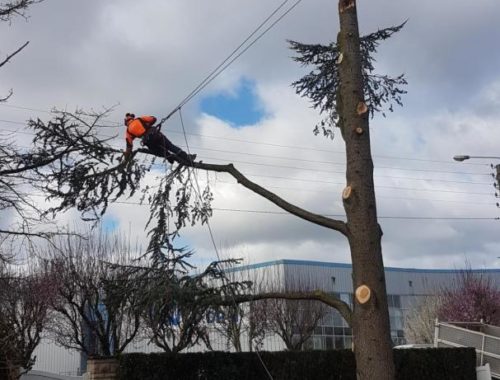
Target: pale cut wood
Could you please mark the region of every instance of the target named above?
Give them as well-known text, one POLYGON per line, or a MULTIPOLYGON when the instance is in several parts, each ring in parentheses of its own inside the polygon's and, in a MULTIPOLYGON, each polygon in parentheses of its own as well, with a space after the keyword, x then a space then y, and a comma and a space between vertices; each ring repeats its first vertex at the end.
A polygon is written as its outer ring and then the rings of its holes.
POLYGON ((342 193, 342 197, 345 201, 346 200, 351 196, 352 191, 352 187, 350 186, 346 186, 343 191, 342 193))
POLYGON ((361 285, 356 289, 355 294, 357 300, 360 304, 364 304, 368 302, 370 300, 371 296, 371 291, 369 287, 365 285, 361 285))

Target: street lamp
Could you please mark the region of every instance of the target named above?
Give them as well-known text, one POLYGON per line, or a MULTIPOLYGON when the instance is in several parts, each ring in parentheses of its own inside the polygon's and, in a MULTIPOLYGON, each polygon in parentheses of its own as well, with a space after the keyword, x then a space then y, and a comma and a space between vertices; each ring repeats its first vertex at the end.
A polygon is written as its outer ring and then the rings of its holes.
POLYGON ((452 158, 456 161, 462 162, 471 158, 486 159, 499 159, 500 161, 500 157, 496 156, 477 156, 461 155, 457 155, 452 158))
MULTIPOLYGON (((477 156, 461 155, 457 155, 453 157, 453 160, 461 162, 472 158, 485 159, 489 159, 500 160, 500 156, 477 156)), ((499 193, 496 192, 495 195, 498 199, 500 196, 500 164, 495 165, 491 164, 491 167, 496 169, 496 175, 492 173, 493 178, 497 179, 495 184, 494 182, 494 186, 498 191, 499 189, 499 193)), ((496 203, 497 207, 499 207, 500 209, 500 203, 496 203)))

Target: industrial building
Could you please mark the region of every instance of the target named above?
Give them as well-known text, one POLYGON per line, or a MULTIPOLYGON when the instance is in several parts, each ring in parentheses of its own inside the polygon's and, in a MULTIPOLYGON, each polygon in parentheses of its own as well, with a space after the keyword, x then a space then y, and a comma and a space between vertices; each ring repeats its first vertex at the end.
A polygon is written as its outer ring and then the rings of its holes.
MULTIPOLYGON (((258 290, 306 290, 320 289, 335 296, 352 305, 352 268, 351 264, 284 259, 241 266, 229 269, 227 276, 235 280, 249 280, 258 285, 258 290)), ((452 286, 462 270, 398 268, 386 267, 385 271, 392 338, 395 345, 405 344, 404 325, 405 317, 418 303, 423 297, 432 296, 439 288, 452 286)), ((333 309, 323 316, 312 337, 306 344, 306 348, 316 349, 349 348, 352 342, 352 331, 337 311, 333 309)), ((63 374, 80 374, 85 367, 84 361, 78 352, 72 352, 57 346, 49 340, 45 339, 35 352, 37 359, 33 369, 63 374)), ((213 350, 231 350, 226 338, 220 336, 215 327, 220 319, 208 314, 206 323, 213 324, 214 328, 211 337, 213 350)), ((281 350, 286 347, 278 336, 266 336, 259 348, 265 350, 281 350)), ((490 279, 495 286, 500 287, 500 269, 473 269, 472 272, 490 279)), ((135 351, 150 352, 159 350, 143 342, 132 342, 127 352, 135 351)), ((248 339, 243 338, 242 350, 250 350, 248 339)), ((204 347, 196 347, 188 351, 198 351, 204 347)))
MULTIPOLYGON (((310 290, 319 289, 335 295, 352 306, 353 293, 352 282, 352 264, 296 260, 289 260, 285 259, 260 263, 238 267, 232 270, 236 279, 246 279, 262 285, 262 289, 271 288, 277 290, 310 290)), ((451 287, 463 270, 399 268, 386 267, 385 272, 392 339, 395 345, 407 343, 404 336, 404 321, 409 312, 418 304, 422 297, 431 296, 438 290, 444 287, 451 287)), ((336 310, 332 311, 320 321, 320 325, 316 330, 308 347, 316 349, 345 348, 350 348, 352 341, 352 330, 336 310)), ((491 282, 500 288, 500 269, 472 269, 475 274, 489 278, 491 282)))

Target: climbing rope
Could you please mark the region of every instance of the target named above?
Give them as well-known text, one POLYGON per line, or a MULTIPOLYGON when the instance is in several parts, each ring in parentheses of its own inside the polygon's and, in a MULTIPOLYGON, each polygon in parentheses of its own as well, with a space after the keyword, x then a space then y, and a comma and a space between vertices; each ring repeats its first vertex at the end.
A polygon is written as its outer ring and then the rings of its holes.
MULTIPOLYGON (((188 103, 192 99, 224 71, 271 29, 297 6, 303 0, 298 0, 265 29, 242 50, 238 52, 244 45, 266 25, 269 20, 287 4, 291 0, 284 0, 245 40, 241 43, 214 69, 174 108, 171 112, 161 119, 157 126, 159 132, 163 124, 178 111, 181 123, 185 142, 189 156, 192 157, 182 114, 182 107, 188 103)), ((197 175, 193 174, 194 169, 188 165, 189 179, 194 178, 195 192, 202 203, 203 199, 201 195, 201 189, 198 180, 197 175)), ((219 263, 221 262, 221 258, 219 252, 209 220, 207 219, 207 226, 212 244, 219 263)), ((255 351, 269 379, 273 380, 272 375, 262 359, 257 347, 255 347, 255 351)), ((238 308, 235 298, 234 290, 229 286, 231 297, 236 310, 238 308)), ((223 286, 227 279, 223 274, 222 278, 223 286)), ((224 269, 219 267, 220 271, 224 274, 224 269)))
MULTIPOLYGON (((219 252, 209 220, 207 218, 206 222, 212 244, 218 260, 219 269, 223 275, 222 274, 221 280, 225 286, 227 279, 224 274, 224 270, 219 264, 222 261, 219 252)), ((189 176, 190 180, 194 177, 195 191, 200 201, 203 202, 203 199, 201 195, 201 190, 198 179, 197 175, 193 173, 194 169, 188 166, 189 176)), ((182 108, 179 108, 178 110, 183 133, 187 151, 189 155, 191 154, 188 140, 184 122, 182 114, 182 108)), ((274 380, 273 379, 272 375, 264 362, 256 345, 254 348, 256 354, 266 373, 270 380, 274 380)), ((230 287, 228 287, 232 301, 236 311, 238 308, 238 304, 236 303, 234 290, 230 287)), ((193 185, 193 182, 190 183, 193 185)))

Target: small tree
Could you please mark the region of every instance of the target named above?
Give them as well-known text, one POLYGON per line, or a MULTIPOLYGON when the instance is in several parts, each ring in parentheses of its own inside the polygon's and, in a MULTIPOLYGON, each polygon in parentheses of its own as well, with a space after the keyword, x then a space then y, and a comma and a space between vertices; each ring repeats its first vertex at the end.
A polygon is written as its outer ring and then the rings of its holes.
MULTIPOLYGON (((304 343, 310 339, 319 323, 328 311, 328 307, 324 304, 320 302, 306 299, 301 300, 279 299, 268 299, 266 305, 266 314, 268 331, 278 335, 283 341, 287 349, 296 351, 304 349, 304 343)), ((262 293, 271 291, 280 292, 284 294, 301 293, 305 294, 314 292, 318 287, 312 278, 298 278, 288 284, 283 279, 279 270, 274 270, 272 274, 266 278, 266 280, 256 285, 256 293, 262 293)))
POLYGON ((266 335, 270 331, 267 316, 267 300, 264 300, 258 301, 253 301, 249 303, 249 310, 247 318, 248 327, 247 330, 247 336, 249 348, 250 351, 257 349, 261 346, 264 339, 266 335))
POLYGON ((15 274, 11 271, 7 272, 3 270, 0 277, 0 372, 6 376, 17 376, 19 367, 28 371, 35 362, 34 351, 40 342, 48 321, 48 312, 50 301, 54 295, 54 282, 52 277, 38 272, 23 274, 15 274))
POLYGON ((408 343, 425 344, 432 344, 434 340, 435 321, 438 315, 438 311, 441 305, 442 298, 438 295, 434 295, 428 296, 422 298, 409 313, 406 317, 405 321, 404 330, 405 337, 408 343))
MULTIPOLYGON (((5 218, 3 226, 0 230, 0 260, 12 260, 14 255, 9 249, 14 245, 17 249, 26 241, 31 242, 32 238, 40 238, 49 239, 56 231, 41 230, 41 221, 45 224, 49 221, 44 217, 43 212, 30 197, 29 191, 38 180, 34 173, 34 169, 42 167, 53 161, 52 149, 46 150, 34 148, 30 149, 20 148, 10 133, 0 132, 0 212, 5 218), (12 224, 7 224, 7 217, 12 219, 12 224)), ((0 2, 0 22, 10 23, 17 17, 28 18, 27 13, 29 8, 33 5, 41 2, 44 0, 12 0, 0 2)), ((29 45, 29 40, 14 51, 0 60, 0 68, 11 62, 14 57, 29 45)), ((6 102, 13 94, 13 89, 5 91, 1 88, 0 102, 6 102)))
POLYGON ((244 305, 239 305, 236 304, 217 308, 216 310, 210 311, 214 318, 214 329, 221 335, 226 338, 228 346, 230 346, 237 352, 243 352, 242 339, 243 334, 248 331, 248 325, 245 321, 245 311, 246 309, 244 305))
MULTIPOLYGON (((26 18, 27 9, 33 4, 42 2, 44 0, 12 0, 8 2, 0 2, 0 21, 10 23, 14 17, 20 16, 26 18)), ((26 47, 30 43, 27 41, 15 51, 6 56, 0 63, 0 68, 6 64, 16 55, 26 47)), ((7 101, 13 93, 12 88, 8 93, 8 94, 0 98, 0 102, 7 101)))
POLYGON ((207 348, 211 349, 210 334, 210 327, 206 322, 207 315, 215 310, 220 310, 220 305, 228 294, 236 294, 248 287, 248 283, 242 282, 228 282, 220 266, 234 263, 234 260, 227 260, 223 262, 213 262, 202 272, 195 275, 188 273, 185 260, 192 254, 188 252, 166 260, 160 265, 142 270, 149 281, 148 289, 145 294, 147 304, 143 314, 146 327, 146 336, 157 346, 166 352, 172 352, 176 353, 202 342, 207 348))
POLYGON ((327 309, 324 305, 316 301, 268 300, 268 322, 270 327, 270 331, 278 335, 283 341, 287 349, 295 351, 303 350, 305 342, 310 339, 322 318, 326 315, 327 309))
POLYGON ((139 280, 130 274, 126 266, 131 255, 130 246, 119 235, 111 236, 97 232, 91 232, 84 240, 76 235, 58 239, 55 247, 50 247, 49 258, 43 261, 47 272, 57 277, 56 295, 51 304, 53 315, 51 330, 57 342, 65 347, 75 349, 90 355, 112 355, 122 352, 135 337, 140 327, 140 319, 143 305, 142 287, 139 280))

